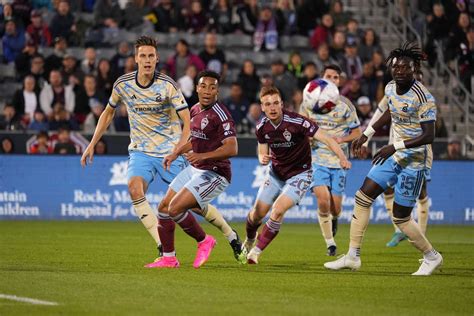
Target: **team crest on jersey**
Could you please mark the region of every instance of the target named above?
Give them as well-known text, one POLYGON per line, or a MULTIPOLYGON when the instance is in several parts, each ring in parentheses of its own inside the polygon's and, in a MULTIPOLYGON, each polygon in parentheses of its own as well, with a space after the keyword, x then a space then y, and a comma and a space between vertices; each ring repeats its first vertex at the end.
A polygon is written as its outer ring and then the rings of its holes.
POLYGON ((202 119, 201 122, 201 130, 204 130, 208 124, 209 122, 208 118, 206 117, 202 119))
POLYGON ((402 106, 402 111, 406 113, 407 111, 408 113, 408 106, 410 106, 406 103, 405 102, 403 108, 402 106))
POLYGON ((284 138, 289 142, 291 140, 292 136, 292 135, 288 130, 284 130, 286 131, 283 133, 284 138))
POLYGON ((269 135, 267 134, 265 134, 264 138, 268 140, 270 139, 269 135))
POLYGON ((155 100, 157 102, 162 102, 163 101, 162 98, 161 94, 159 93, 158 92, 155 100))
POLYGON ((310 127, 310 123, 309 122, 305 120, 303 123, 303 127, 305 128, 309 128, 310 127))

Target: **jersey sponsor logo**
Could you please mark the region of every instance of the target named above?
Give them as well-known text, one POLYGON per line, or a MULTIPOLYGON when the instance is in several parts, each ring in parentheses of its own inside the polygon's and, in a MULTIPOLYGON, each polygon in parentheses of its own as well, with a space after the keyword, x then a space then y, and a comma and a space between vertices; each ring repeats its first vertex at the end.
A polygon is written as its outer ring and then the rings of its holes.
POLYGON ((286 148, 291 147, 295 145, 295 142, 291 141, 287 141, 289 142, 277 143, 270 144, 271 149, 272 148, 286 148))
POLYGON ((191 136, 197 138, 201 139, 208 140, 207 136, 204 132, 195 130, 191 130, 191 136))
POLYGON ((410 117, 406 117, 395 114, 397 113, 392 112, 392 119, 394 123, 403 124, 411 124, 411 119, 410 117))
POLYGON ((283 134, 284 138, 288 141, 286 142, 290 142, 290 141, 292 137, 291 133, 287 130, 285 130, 283 134))
POLYGON ((206 117, 204 117, 201 121, 200 127, 201 125, 201 130, 204 130, 208 124, 209 122, 208 118, 206 117))

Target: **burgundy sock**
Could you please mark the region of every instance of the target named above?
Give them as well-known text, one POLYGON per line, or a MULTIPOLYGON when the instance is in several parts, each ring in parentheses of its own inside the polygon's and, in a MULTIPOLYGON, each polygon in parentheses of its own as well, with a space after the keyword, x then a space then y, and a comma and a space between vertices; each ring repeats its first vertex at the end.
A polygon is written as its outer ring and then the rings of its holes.
POLYGON ((250 213, 247 217, 246 226, 246 230, 247 238, 250 239, 255 239, 258 228, 260 227, 261 223, 254 223, 250 218, 250 213))
POLYGON ((173 217, 173 219, 184 231, 186 233, 193 238, 198 242, 200 242, 204 240, 206 236, 206 234, 193 215, 187 211, 175 217, 173 217))
POLYGON ((261 233, 258 237, 258 241, 256 246, 261 250, 264 250, 271 242, 277 235, 280 229, 281 223, 275 221, 271 219, 270 218, 264 226, 261 233))
POLYGON ((166 214, 162 214, 160 213, 158 217, 159 222, 158 227, 158 231, 163 249, 163 252, 167 253, 174 252, 174 242, 175 222, 166 214))

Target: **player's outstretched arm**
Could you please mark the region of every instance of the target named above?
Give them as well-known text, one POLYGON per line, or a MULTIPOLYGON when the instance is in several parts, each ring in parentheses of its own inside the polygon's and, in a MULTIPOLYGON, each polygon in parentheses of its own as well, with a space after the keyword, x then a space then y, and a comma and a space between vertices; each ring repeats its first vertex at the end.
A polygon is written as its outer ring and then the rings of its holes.
POLYGON ((337 143, 342 144, 340 143, 350 142, 360 137, 362 134, 360 127, 357 127, 352 129, 348 135, 341 137, 336 137, 336 139, 337 143))
POLYGON ((204 153, 197 153, 191 152, 184 155, 190 163, 195 163, 199 161, 208 160, 224 160, 237 155, 238 151, 237 137, 227 137, 222 142, 222 146, 213 151, 204 153))
POLYGON ((259 162, 263 165, 267 165, 271 160, 271 156, 269 151, 269 147, 267 143, 258 143, 258 156, 259 162))
POLYGON ((181 146, 176 146, 175 150, 170 154, 165 156, 163 160, 162 164, 165 169, 165 170, 169 170, 171 165, 173 161, 177 159, 178 156, 188 152, 192 150, 192 145, 191 141, 188 141, 188 142, 181 146))
POLYGON ((321 129, 318 129, 314 136, 315 139, 326 144, 337 156, 339 158, 341 167, 344 169, 349 169, 351 168, 351 164, 348 160, 344 153, 337 142, 331 137, 327 134, 321 129))
POLYGON ((375 155, 373 159, 373 164, 381 164, 398 150, 408 148, 420 147, 420 146, 433 143, 435 136, 435 121, 429 121, 427 122, 421 122, 422 134, 414 138, 403 141, 398 141, 393 144, 382 147, 375 155))
POLYGON ((100 139, 111 123, 113 119, 115 113, 115 109, 111 106, 107 106, 101 115, 99 119, 93 136, 89 144, 85 150, 81 158, 81 164, 84 168, 88 162, 93 163, 94 148, 97 143, 100 139))

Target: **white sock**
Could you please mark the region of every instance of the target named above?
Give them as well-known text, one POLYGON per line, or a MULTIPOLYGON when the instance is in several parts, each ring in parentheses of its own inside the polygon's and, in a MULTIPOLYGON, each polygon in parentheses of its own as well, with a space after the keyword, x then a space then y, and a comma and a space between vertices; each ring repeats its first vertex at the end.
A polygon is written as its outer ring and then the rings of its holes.
POLYGON ((227 240, 230 242, 236 239, 237 239, 237 235, 233 230, 232 233, 230 235, 226 236, 227 240))
POLYGON ((328 249, 331 246, 336 246, 336 244, 334 240, 334 238, 330 238, 332 239, 325 239, 326 245, 328 249))
POLYGON ((165 257, 174 257, 176 256, 176 252, 174 251, 172 252, 164 252, 163 255, 165 257))
POLYGON ((438 253, 433 247, 432 249, 424 253, 424 258, 428 260, 436 260, 438 255, 438 253))
POLYGON ((360 258, 360 248, 358 248, 350 247, 348 253, 349 256, 354 259, 359 260, 360 258))

